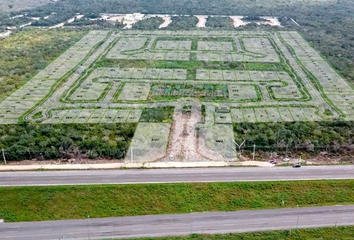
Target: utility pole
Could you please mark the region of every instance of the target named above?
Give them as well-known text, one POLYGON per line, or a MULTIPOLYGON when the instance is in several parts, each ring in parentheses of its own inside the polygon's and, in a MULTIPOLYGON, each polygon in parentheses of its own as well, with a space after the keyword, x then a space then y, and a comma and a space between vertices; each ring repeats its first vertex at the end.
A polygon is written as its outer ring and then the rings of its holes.
POLYGON ((296 229, 298 229, 299 221, 299 215, 300 211, 299 213, 300 209, 299 211, 299 205, 297 205, 297 211, 298 209, 297 213, 298 211, 297 220, 297 225, 296 229))
POLYGON ((255 147, 256 145, 254 143, 253 148, 253 162, 255 159, 255 147))
POLYGON ((131 161, 133 164, 133 147, 131 147, 131 161))
POLYGON ((237 143, 233 140, 234 143, 238 146, 239 150, 240 158, 242 156, 242 152, 241 149, 242 145, 247 141, 245 140, 240 144, 237 143))
POLYGON ((4 150, 2 147, 2 151, 3 159, 6 166, 7 163, 4 150))

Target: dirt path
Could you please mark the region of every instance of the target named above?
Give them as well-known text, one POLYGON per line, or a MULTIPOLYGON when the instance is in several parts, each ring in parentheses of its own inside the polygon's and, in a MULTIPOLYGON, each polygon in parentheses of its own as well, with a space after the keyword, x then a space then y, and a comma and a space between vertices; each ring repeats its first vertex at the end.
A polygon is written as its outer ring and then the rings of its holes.
POLYGON ((179 103, 175 108, 174 115, 174 122, 172 128, 169 147, 167 151, 167 157, 164 161, 183 161, 187 162, 196 161, 209 161, 204 158, 198 153, 197 148, 198 139, 197 138, 197 123, 201 121, 202 117, 201 112, 201 106, 200 102, 196 99, 182 99, 179 103), (191 108, 188 110, 183 110, 184 106, 188 106, 191 108))
POLYGON ((197 28, 204 28, 206 27, 206 23, 208 16, 204 15, 198 15, 194 16, 197 17, 199 21, 197 24, 197 28))
POLYGON ((162 16, 164 15, 159 15, 159 17, 161 17, 164 21, 159 27, 159 29, 164 28, 165 28, 172 22, 171 18, 172 17, 168 15, 162 16))

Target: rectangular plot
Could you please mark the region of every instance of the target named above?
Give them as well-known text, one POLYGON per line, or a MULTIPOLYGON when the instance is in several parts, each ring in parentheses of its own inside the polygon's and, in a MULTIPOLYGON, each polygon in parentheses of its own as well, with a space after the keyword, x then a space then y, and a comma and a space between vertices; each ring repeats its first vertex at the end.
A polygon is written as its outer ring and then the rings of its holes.
POLYGON ((188 53, 178 53, 177 58, 176 56, 176 60, 183 61, 189 61, 190 59, 190 54, 188 53))
POLYGON ((37 79, 33 79, 31 80, 24 85, 24 86, 28 87, 26 86, 31 86, 31 88, 37 88, 35 87, 47 89, 49 90, 52 85, 57 81, 53 80, 37 79))
POLYGON ((16 100, 12 101, 8 100, 10 98, 8 98, 2 102, 1 103, 1 108, 9 108, 20 109, 27 110, 32 107, 38 102, 36 101, 29 101, 31 100, 25 101, 16 100))
POLYGON ((215 112, 215 122, 218 123, 222 124, 227 123, 232 123, 231 116, 231 114, 229 113, 221 113, 215 112))
POLYGON ((159 76, 160 69, 147 69, 147 70, 144 77, 145 78, 157 79, 159 76))
POLYGON ((161 79, 172 79, 173 73, 173 69, 161 69, 159 77, 161 79))
POLYGON ((196 79, 203 80, 209 80, 209 70, 203 69, 197 69, 196 74, 196 79))
POLYGON ((283 121, 288 122, 290 122, 294 121, 294 120, 291 115, 287 107, 279 107, 279 109, 278 110, 283 121))
POLYGON ((248 71, 236 71, 236 76, 237 80, 241 80, 239 81, 246 80, 251 80, 251 78, 248 71))
POLYGON ((4 118, 0 117, 0 124, 15 124, 19 123, 19 121, 16 117, 16 119, 5 118, 4 116, 4 118))
POLYGON ((114 78, 118 75, 119 71, 119 70, 118 66, 117 68, 107 68, 107 70, 102 75, 107 77, 114 78))
POLYGON ((221 61, 221 55, 216 53, 210 53, 209 56, 209 61, 221 61))
POLYGON ((104 113, 103 117, 102 117, 100 122, 103 123, 113 123, 115 119, 118 112, 118 110, 112 109, 106 109, 108 110, 104 113))
POLYGON ((103 115, 106 111, 106 109, 95 109, 94 111, 87 122, 88 123, 98 123, 100 122, 103 115))
POLYGON ((154 53, 153 60, 164 60, 165 58, 166 53, 154 53))
POLYGON ((147 69, 143 68, 136 68, 133 72, 131 76, 131 78, 137 78, 139 79, 144 78, 145 72, 146 74, 147 69))
POLYGON ((177 59, 177 55, 179 54, 172 52, 167 52, 165 56, 165 60, 176 60, 177 59))
POLYGON ((59 110, 55 111, 51 111, 51 117, 43 121, 42 123, 48 123, 57 124, 61 122, 61 121, 65 116, 68 112, 68 110, 59 110))
POLYGON ((60 123, 73 123, 76 119, 79 114, 82 110, 80 109, 70 109, 65 116, 61 121, 60 123))
POLYGON ((229 62, 233 61, 232 56, 231 54, 221 54, 220 57, 221 61, 227 62, 231 61, 229 62))
POLYGON ((231 54, 233 61, 237 62, 241 62, 245 60, 244 59, 243 55, 234 53, 232 54, 231 54))
POLYGON ((18 119, 22 114, 6 113, 0 113, 0 119, 18 119))
POLYGON ((198 61, 209 61, 209 57, 208 53, 197 53, 196 58, 198 61))
POLYGON ((134 135, 130 148, 126 157, 126 161, 133 162, 146 162, 155 160, 161 158, 165 155, 167 147, 169 134, 170 130, 170 123, 139 123, 134 135))
POLYGON ((123 89, 118 98, 118 100, 126 101, 128 100, 129 101, 146 100, 147 99, 150 92, 151 85, 150 84, 140 83, 126 83, 123 88, 123 89))
POLYGON ((88 100, 96 100, 100 98, 107 86, 107 84, 95 83, 94 82, 90 84, 85 86, 85 85, 80 86, 72 95, 70 98, 73 100, 83 100, 81 101, 88 100))
POLYGON ((235 71, 231 70, 225 70, 222 72, 223 74, 224 81, 225 80, 235 81, 236 80, 236 76, 235 71))
POLYGON ((172 79, 185 80, 187 76, 187 70, 185 69, 175 69, 173 73, 172 79))
POLYGON ((134 68, 122 68, 124 69, 120 69, 117 75, 117 78, 130 78, 134 70, 134 68))
POLYGON ((163 40, 159 40, 156 45, 155 48, 156 49, 173 50, 190 50, 191 48, 191 41, 179 41, 177 40, 173 41, 163 40))
POLYGON ((269 120, 267 112, 264 108, 254 108, 255 113, 257 120, 257 122, 269 122, 269 120))
POLYGON ((142 112, 141 110, 131 110, 127 119, 126 122, 132 123, 137 122, 139 122, 142 112))
POLYGON ((245 100, 256 99, 258 98, 257 93, 255 89, 255 86, 243 85, 228 85, 228 89, 229 97, 230 99, 239 100, 245 100))
POLYGON ((303 113, 301 109, 302 108, 293 107, 289 107, 288 109, 292 115, 293 119, 296 121, 306 121, 306 118, 303 113))
POLYGON ((86 123, 90 117, 94 110, 95 109, 83 109, 79 114, 77 117, 74 121, 74 123, 86 123))
POLYGON ((223 80, 223 75, 221 70, 210 70, 210 80, 223 80))
POLYGON ((302 110, 304 114, 304 115, 307 119, 309 121, 322 121, 323 119, 319 116, 316 114, 316 109, 314 108, 302 108, 302 110))
POLYGON ((267 111, 269 120, 272 122, 281 122, 282 120, 280 116, 277 108, 269 108, 269 107, 265 109, 267 111))
POLYGON ((243 110, 244 118, 246 122, 257 122, 257 121, 254 110, 253 108, 244 108, 243 110))
POLYGON ((117 122, 123 123, 126 122, 127 119, 129 115, 130 111, 131 110, 119 110, 114 121, 117 122))
POLYGON ((231 109, 232 121, 235 123, 244 122, 243 112, 242 109, 236 108, 235 109, 231 109))
POLYGON ((264 80, 279 80, 279 77, 277 72, 273 71, 263 71, 264 80))
POLYGON ((260 81, 265 80, 265 77, 264 77, 262 72, 260 71, 249 71, 249 72, 251 79, 251 80, 256 81, 260 81))

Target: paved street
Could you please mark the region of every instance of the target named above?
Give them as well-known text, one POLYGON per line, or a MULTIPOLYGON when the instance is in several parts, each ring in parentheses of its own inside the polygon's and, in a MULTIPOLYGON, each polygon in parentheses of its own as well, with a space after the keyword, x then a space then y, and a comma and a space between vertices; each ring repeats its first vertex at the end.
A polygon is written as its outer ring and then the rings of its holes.
POLYGON ((100 184, 117 184, 140 183, 165 183, 188 182, 216 182, 239 181, 264 181, 287 180, 307 180, 330 179, 354 179, 354 165, 346 166, 305 166, 295 169, 291 167, 278 167, 268 168, 246 167, 224 168, 205 168, 183 169, 141 169, 119 170, 98 170, 76 171, 54 171, 14 172, 0 172, 0 186, 16 186, 67 185, 100 184))
POLYGON ((119 238, 153 236, 187 235, 191 233, 207 233, 211 234, 220 233, 240 232, 259 231, 281 229, 287 229, 330 226, 354 225, 354 205, 350 206, 341 206, 283 209, 228 212, 219 212, 165 215, 141 216, 130 217, 95 219, 53 221, 39 222, 15 223, 0 223, 0 235, 2 240, 26 240, 30 239, 43 240, 57 240, 61 237, 66 240, 73 239, 88 239, 119 238))

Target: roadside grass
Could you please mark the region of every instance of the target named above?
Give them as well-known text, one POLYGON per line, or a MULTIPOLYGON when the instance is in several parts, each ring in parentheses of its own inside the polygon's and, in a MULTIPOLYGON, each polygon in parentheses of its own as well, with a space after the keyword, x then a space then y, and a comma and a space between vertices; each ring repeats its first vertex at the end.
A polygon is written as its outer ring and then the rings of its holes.
POLYGON ((342 204, 354 204, 354 180, 324 180, 322 181, 246 182, 212 183, 148 184, 120 185, 63 186, 29 187, 6 187, 0 188, 0 217, 9 222, 54 220, 67 219, 82 219, 88 216, 94 218, 156 214, 167 214, 212 211, 230 211, 250 209, 264 209, 293 207, 318 206, 342 204))
POLYGON ((304 229, 292 230, 269 231, 261 232, 240 233, 224 234, 217 234, 213 235, 201 234, 193 234, 188 236, 178 237, 172 237, 150 238, 136 238, 130 240, 250 240, 254 239, 261 240, 275 240, 273 239, 282 240, 304 240, 313 239, 323 240, 327 239, 333 240, 354 239, 354 226, 349 226, 345 227, 317 228, 304 229))

